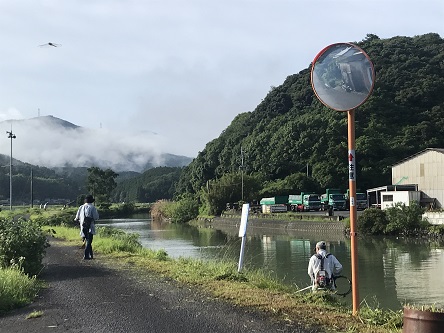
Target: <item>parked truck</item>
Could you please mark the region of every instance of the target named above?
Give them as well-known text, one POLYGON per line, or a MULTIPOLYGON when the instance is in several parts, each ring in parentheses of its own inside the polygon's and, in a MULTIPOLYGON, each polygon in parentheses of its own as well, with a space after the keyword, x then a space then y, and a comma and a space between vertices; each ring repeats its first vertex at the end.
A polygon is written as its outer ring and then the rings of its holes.
POLYGON ((263 214, 274 213, 283 212, 287 212, 287 208, 288 198, 290 196, 274 196, 276 197, 263 198, 261 199, 260 204, 262 207, 262 212, 263 214))
POLYGON ((321 195, 320 202, 321 200, 321 209, 324 210, 328 210, 330 206, 333 210, 346 210, 346 202, 344 194, 338 189, 326 189, 325 193, 321 195))
POLYGON ((318 211, 321 207, 321 203, 319 195, 314 193, 307 193, 301 192, 301 194, 295 195, 289 195, 288 203, 290 210, 295 211, 318 211))
MULTIPOLYGON (((368 207, 367 194, 362 192, 358 192, 356 193, 355 204, 358 210, 363 210, 367 208, 368 207)), ((346 202, 346 209, 350 210, 350 205, 349 190, 346 190, 348 191, 344 194, 346 202)))

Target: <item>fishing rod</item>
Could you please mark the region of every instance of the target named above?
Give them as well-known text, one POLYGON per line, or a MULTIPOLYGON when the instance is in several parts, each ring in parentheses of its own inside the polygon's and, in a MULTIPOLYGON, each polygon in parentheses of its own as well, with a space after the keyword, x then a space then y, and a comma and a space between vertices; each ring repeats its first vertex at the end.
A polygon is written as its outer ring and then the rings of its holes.
POLYGON ((296 293, 297 293, 301 292, 310 288, 312 288, 312 286, 308 286, 308 287, 301 289, 295 292, 296 293))

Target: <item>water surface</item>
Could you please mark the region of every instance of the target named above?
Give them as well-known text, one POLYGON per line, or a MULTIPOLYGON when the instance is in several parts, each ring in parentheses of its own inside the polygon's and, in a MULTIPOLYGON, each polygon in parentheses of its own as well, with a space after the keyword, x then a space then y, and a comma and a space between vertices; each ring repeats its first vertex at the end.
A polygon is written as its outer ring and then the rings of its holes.
MULTIPOLYGON (((444 289, 441 284, 444 274, 444 244, 440 242, 415 239, 405 239, 374 237, 358 238, 358 267, 359 299, 374 306, 376 301, 383 308, 399 309, 404 303, 433 304, 444 307, 444 289)), ((322 234, 273 229, 247 229, 247 238, 244 264, 245 268, 263 268, 287 284, 295 284, 301 288, 309 285, 310 280, 307 274, 307 264, 317 241, 322 240, 327 242, 329 251, 337 257, 344 267, 343 274, 351 277, 350 241, 341 234, 329 233, 322 234)), ((241 242, 236 227, 227 227, 221 230, 155 222, 148 219, 115 219, 101 221, 100 225, 109 225, 130 232, 139 233, 141 245, 152 250, 165 249, 170 257, 188 257, 204 259, 222 258, 238 262, 241 242)), ((344 299, 351 303, 351 296, 344 299)))

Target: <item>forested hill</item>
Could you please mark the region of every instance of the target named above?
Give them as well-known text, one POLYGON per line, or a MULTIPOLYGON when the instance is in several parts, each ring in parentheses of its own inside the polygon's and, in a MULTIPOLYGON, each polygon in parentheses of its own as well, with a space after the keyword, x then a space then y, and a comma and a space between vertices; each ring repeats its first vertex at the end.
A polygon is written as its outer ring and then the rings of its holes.
MULTIPOLYGON (((238 115, 219 137, 208 143, 205 148, 183 172, 177 187, 177 193, 198 192, 208 180, 217 179, 228 173, 239 173, 241 161, 241 146, 244 151, 245 175, 259 175, 265 186, 273 181, 289 179, 301 179, 308 169, 309 181, 320 189, 332 187, 345 189, 348 185, 347 160, 347 113, 333 111, 322 105, 315 96, 310 83, 310 67, 297 74, 289 76, 281 86, 273 87, 254 111, 238 115)), ((364 189, 391 183, 391 165, 404 158, 426 148, 444 148, 444 40, 437 34, 431 33, 413 37, 394 37, 386 40, 370 34, 362 41, 353 43, 364 49, 374 64, 376 76, 375 86, 372 95, 356 112, 357 186, 364 189)), ((292 191, 298 190, 293 186, 292 191)))
MULTIPOLYGON (((13 159, 12 164, 13 204, 30 203, 31 197, 31 186, 32 188, 32 196, 34 200, 46 202, 50 199, 65 199, 65 202, 69 200, 73 200, 81 193, 85 193, 86 190, 85 185, 87 174, 86 168, 75 168, 71 170, 61 168, 56 170, 34 165, 13 159)), ((11 179, 9 174, 10 166, 10 156, 0 154, 0 200, 2 204, 9 200, 10 192, 10 183, 11 179)))
POLYGON ((139 175, 120 181, 117 185, 112 194, 113 200, 116 202, 154 202, 160 199, 169 199, 173 197, 174 193, 174 187, 177 182, 182 171, 182 168, 178 167, 158 167, 150 169, 139 175))

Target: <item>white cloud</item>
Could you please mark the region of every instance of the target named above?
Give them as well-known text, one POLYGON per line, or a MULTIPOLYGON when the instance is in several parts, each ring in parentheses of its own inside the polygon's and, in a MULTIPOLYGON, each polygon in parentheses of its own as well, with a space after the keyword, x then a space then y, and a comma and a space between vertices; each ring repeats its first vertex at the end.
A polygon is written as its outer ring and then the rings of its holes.
POLYGON ((0 113, 0 122, 3 121, 13 119, 23 119, 23 116, 20 111, 14 108, 8 108, 4 113, 0 113))

